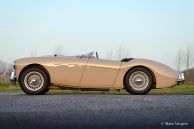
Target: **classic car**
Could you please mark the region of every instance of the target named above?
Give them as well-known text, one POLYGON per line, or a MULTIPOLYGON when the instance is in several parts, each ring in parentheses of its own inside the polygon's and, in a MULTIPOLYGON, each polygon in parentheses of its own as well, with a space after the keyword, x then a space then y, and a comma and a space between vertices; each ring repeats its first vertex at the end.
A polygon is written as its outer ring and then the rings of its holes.
POLYGON ((56 56, 58 55, 43 57, 37 57, 25 58, 16 60, 14 64, 14 68, 10 78, 11 81, 19 83, 21 88, 26 94, 35 95, 43 94, 47 92, 52 88, 70 89, 71 90, 75 89, 86 90, 118 90, 124 89, 128 92, 132 94, 147 94, 151 89, 158 88, 162 88, 175 86, 179 83, 184 81, 184 75, 161 63, 155 61, 144 59, 125 58, 120 61, 100 59, 99 60, 98 53, 91 52, 89 53, 77 56, 56 56))

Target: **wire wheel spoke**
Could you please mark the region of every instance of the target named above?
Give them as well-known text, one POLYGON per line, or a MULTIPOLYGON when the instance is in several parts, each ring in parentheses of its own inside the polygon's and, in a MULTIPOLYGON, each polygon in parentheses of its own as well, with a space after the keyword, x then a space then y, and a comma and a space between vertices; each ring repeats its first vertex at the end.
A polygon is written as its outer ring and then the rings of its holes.
POLYGON ((30 72, 25 76, 24 81, 24 83, 26 87, 27 88, 32 91, 36 91, 40 89, 41 89, 41 88, 44 84, 44 79, 42 75, 43 74, 38 73, 40 72, 32 71, 34 72, 30 72))
POLYGON ((141 91, 145 89, 146 89, 149 84, 149 78, 147 74, 141 71, 137 71, 135 72, 131 75, 129 79, 129 83, 132 88, 137 91, 141 91))

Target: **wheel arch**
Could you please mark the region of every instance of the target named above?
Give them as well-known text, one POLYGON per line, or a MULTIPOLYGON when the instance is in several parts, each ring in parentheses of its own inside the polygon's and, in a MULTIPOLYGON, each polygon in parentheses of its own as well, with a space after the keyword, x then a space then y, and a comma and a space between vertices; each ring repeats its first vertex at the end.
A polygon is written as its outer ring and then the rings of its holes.
POLYGON ((18 82, 20 82, 22 73, 26 70, 30 68, 36 67, 34 68, 39 68, 44 71, 47 75, 49 79, 49 84, 50 82, 50 75, 48 71, 43 65, 37 64, 30 64, 26 66, 21 70, 21 71, 19 75, 18 82))
POLYGON ((148 70, 152 76, 153 80, 153 84, 152 89, 155 89, 156 87, 156 82, 157 84, 156 78, 153 72, 150 68, 147 67, 142 65, 137 65, 139 66, 134 66, 129 69, 125 74, 123 80, 124 88, 125 86, 125 81, 124 81, 128 72, 133 69, 136 68, 143 68, 148 70))

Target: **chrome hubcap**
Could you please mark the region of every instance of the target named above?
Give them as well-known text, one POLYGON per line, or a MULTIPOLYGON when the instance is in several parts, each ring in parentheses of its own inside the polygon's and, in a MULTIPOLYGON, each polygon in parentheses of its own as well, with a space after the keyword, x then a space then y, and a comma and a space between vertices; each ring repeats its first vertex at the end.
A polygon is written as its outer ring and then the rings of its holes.
POLYGON ((142 83, 144 81, 143 78, 136 78, 135 81, 137 83, 142 83))
POLYGON ((24 83, 26 87, 27 88, 32 91, 36 91, 40 89, 42 88, 40 87, 42 87, 44 83, 44 79, 42 75, 43 74, 41 74, 38 72, 37 72, 33 71, 35 72, 30 72, 26 75, 24 79, 24 83))
POLYGON ((37 84, 38 80, 37 82, 37 78, 32 78, 30 82, 30 84, 34 84, 33 85, 37 84))
POLYGON ((137 71, 135 72, 131 75, 129 79, 129 83, 132 88, 137 91, 142 91, 142 90, 146 89, 146 88, 149 84, 149 77, 144 72, 140 71, 137 71))

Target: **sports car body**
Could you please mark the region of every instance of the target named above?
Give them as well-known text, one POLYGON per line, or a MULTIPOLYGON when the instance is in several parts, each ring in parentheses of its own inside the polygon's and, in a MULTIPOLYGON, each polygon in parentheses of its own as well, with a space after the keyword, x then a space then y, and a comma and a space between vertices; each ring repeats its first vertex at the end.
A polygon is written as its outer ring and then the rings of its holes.
POLYGON ((44 94, 50 89, 55 87, 59 87, 63 89, 69 89, 92 90, 115 90, 126 89, 129 93, 136 94, 144 94, 148 93, 151 89, 156 88, 172 87, 181 82, 184 81, 184 75, 163 64, 153 61, 144 59, 140 59, 126 58, 119 61, 99 59, 97 51, 95 57, 93 52, 77 56, 56 56, 58 55, 47 57, 35 57, 19 59, 15 61, 14 68, 10 80, 15 82, 18 81, 22 89, 25 93, 34 95, 39 94, 44 94))

